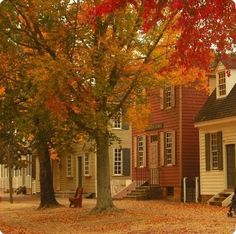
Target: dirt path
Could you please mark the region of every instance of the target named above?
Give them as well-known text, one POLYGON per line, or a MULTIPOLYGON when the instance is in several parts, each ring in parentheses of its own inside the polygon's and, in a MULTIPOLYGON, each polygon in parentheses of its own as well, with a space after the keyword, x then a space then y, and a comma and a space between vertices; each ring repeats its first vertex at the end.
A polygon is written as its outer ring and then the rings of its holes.
POLYGON ((187 204, 163 201, 128 201, 126 200, 114 202, 117 207, 123 209, 121 212, 102 215, 90 215, 89 212, 95 205, 95 200, 87 199, 83 200, 83 209, 68 208, 68 198, 58 198, 58 201, 66 207, 63 207, 54 209, 38 210, 37 209, 39 203, 37 199, 24 199, 16 201, 13 205, 5 201, 0 202, 0 230, 5 234, 29 233, 40 234, 57 234, 61 233, 66 234, 73 233, 77 234, 96 233, 123 233, 133 234, 140 233, 144 234, 153 233, 205 233, 209 233, 230 234, 234 231, 236 223, 236 216, 232 218, 227 218, 227 208, 215 207, 199 204, 187 204))

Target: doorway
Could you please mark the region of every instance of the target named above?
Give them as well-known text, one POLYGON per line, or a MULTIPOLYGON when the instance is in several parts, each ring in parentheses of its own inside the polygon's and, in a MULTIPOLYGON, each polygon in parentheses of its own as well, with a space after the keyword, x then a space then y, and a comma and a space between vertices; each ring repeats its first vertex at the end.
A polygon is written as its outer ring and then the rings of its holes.
POLYGON ((235 181, 236 183, 235 177, 236 173, 235 166, 235 145, 233 144, 228 144, 230 145, 226 145, 226 149, 227 163, 227 187, 232 189, 233 188, 235 187, 235 181))

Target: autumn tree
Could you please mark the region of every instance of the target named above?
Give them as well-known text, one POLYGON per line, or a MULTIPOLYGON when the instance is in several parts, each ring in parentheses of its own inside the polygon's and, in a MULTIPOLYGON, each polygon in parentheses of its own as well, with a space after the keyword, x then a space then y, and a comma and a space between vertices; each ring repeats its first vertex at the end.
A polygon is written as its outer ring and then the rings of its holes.
MULTIPOLYGON (((7 37, 1 37, 0 63, 0 85, 1 89, 0 106, 0 142, 2 150, 0 157, 2 163, 7 164, 11 173, 13 167, 22 167, 21 156, 30 151, 34 152, 33 157, 38 156, 40 165, 40 185, 41 189, 40 198, 40 208, 50 207, 59 205, 55 198, 53 187, 51 164, 51 152, 61 152, 66 149, 69 149, 68 143, 73 137, 72 129, 68 128, 68 119, 65 124, 63 113, 58 114, 57 105, 53 108, 54 114, 52 114, 51 108, 58 100, 52 97, 53 93, 47 92, 47 88, 41 84, 45 82, 40 77, 35 81, 34 74, 31 69, 32 64, 30 58, 34 56, 29 49, 18 45, 11 40, 9 42, 7 37), (27 74, 27 70, 31 75, 27 74)), ((40 61, 37 61, 35 64, 40 64, 40 61)), ((12 189, 9 193, 12 194, 12 189)), ((9 173, 9 179, 11 178, 9 173)), ((47 66, 50 67, 49 63, 47 66)))
MULTIPOLYGON (((129 113, 135 113, 134 106, 145 103, 146 89, 155 86, 160 86, 166 83, 190 81, 194 83, 203 76, 202 69, 208 69, 212 56, 211 50, 214 49, 223 56, 227 52, 232 51, 235 40, 235 6, 232 0, 207 0, 203 1, 191 0, 174 0, 170 1, 156 0, 103 0, 67 1, 53 0, 47 1, 5 0, 0 9, 0 21, 1 35, 5 40, 5 44, 14 43, 21 48, 28 64, 24 67, 24 74, 39 87, 34 98, 36 103, 41 103, 41 108, 46 107, 53 115, 63 119, 68 119, 75 124, 74 129, 88 134, 96 142, 97 160, 97 202, 94 212, 100 212, 106 210, 114 209, 110 187, 109 162, 108 148, 111 141, 109 128, 110 120, 122 109, 124 118, 127 109, 134 109, 129 113), (186 75, 193 71, 197 76, 193 77, 186 75), (42 96, 46 98, 42 103, 42 96)), ((36 123, 42 124, 45 132, 39 133, 39 139, 43 140, 48 127, 36 118, 36 123)))

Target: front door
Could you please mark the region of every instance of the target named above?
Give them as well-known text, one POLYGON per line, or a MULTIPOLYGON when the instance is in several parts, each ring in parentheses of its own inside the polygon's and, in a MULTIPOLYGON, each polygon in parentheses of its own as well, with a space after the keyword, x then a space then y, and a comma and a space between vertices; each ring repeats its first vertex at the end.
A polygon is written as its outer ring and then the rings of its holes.
POLYGON ((78 157, 78 166, 77 164, 78 170, 77 169, 78 172, 78 176, 77 174, 78 178, 78 187, 82 187, 82 157, 78 157))
POLYGON ((234 188, 235 186, 236 179, 235 178, 236 173, 235 166, 235 145, 233 144, 228 144, 230 145, 226 145, 227 164, 227 184, 228 188, 234 188))

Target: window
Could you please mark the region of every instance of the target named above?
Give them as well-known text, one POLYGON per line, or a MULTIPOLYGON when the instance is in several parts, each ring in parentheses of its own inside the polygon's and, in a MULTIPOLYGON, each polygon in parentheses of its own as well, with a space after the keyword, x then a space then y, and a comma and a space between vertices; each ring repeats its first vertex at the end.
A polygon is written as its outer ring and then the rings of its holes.
POLYGON ((122 175, 122 149, 118 148, 115 148, 114 151, 114 175, 122 175))
POLYGON ((112 127, 115 129, 121 129, 122 127, 122 112, 121 110, 113 116, 112 121, 112 127))
POLYGON ((143 167, 144 165, 145 149, 145 139, 144 141, 145 136, 141 136, 137 137, 137 166, 139 167, 143 167))
POLYGON ((172 105, 172 99, 171 94, 172 96, 171 87, 170 85, 169 87, 165 87, 164 92, 164 100, 165 104, 164 102, 165 108, 170 108, 172 105))
POLYGON ((150 138, 151 143, 157 142, 158 140, 158 136, 156 135, 151 135, 151 140, 150 138))
POLYGON ((166 132, 160 132, 160 162, 161 166, 166 166, 175 165, 176 160, 175 159, 175 131, 168 131, 166 132))
POLYGON ((72 157, 73 156, 69 155, 67 157, 67 177, 72 177, 73 176, 72 163, 72 157))
POLYGON ((173 86, 167 86, 160 90, 161 105, 161 109, 167 109, 171 108, 175 106, 175 87, 173 86))
POLYGON ((211 134, 210 150, 211 154, 212 161, 211 165, 212 163, 212 169, 218 169, 218 157, 217 142, 217 134, 215 133, 213 134, 211 134))
POLYGON ((226 76, 225 71, 221 71, 223 72, 219 72, 218 75, 218 93, 219 97, 222 96, 226 95, 226 76))
POLYGON ((89 176, 90 174, 90 157, 88 153, 86 153, 84 159, 84 174, 85 176, 89 176))
POLYGON ((173 144, 172 133, 170 132, 166 132, 165 137, 165 157, 166 165, 168 165, 172 164, 172 157, 173 151, 172 153, 173 149, 172 148, 173 144))
POLYGON ((217 132, 213 133, 207 133, 205 136, 205 145, 206 165, 206 169, 207 171, 212 170, 222 170, 223 168, 222 146, 222 132, 217 132))

